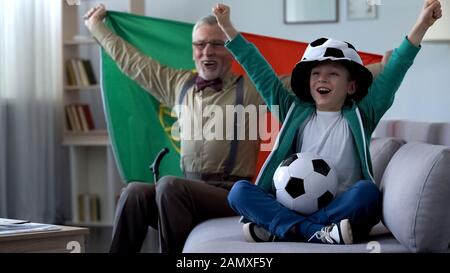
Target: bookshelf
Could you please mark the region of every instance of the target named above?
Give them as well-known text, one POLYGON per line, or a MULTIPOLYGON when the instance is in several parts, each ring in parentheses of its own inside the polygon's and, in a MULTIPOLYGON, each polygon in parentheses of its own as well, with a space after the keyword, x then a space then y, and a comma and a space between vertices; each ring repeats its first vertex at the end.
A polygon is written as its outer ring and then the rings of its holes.
MULTIPOLYGON (((72 218, 67 224, 81 226, 111 227, 113 223, 116 204, 121 189, 124 185, 117 170, 106 126, 101 93, 100 80, 99 47, 84 26, 82 17, 88 9, 100 3, 94 0, 82 1, 80 5, 70 5, 64 0, 59 0, 63 2, 62 9, 62 22, 63 40, 62 49, 64 70, 61 74, 63 78, 62 103, 64 111, 62 144, 69 148, 70 172, 71 206, 72 218)), ((134 0, 124 1, 104 0, 103 2, 108 9, 143 14, 145 0, 134 0)))

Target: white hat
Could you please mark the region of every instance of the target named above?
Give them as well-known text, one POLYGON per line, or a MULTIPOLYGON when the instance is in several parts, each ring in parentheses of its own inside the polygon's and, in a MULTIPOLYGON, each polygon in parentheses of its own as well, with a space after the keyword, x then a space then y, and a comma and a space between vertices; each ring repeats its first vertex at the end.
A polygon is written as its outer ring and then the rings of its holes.
POLYGON ((351 76, 357 83, 357 91, 351 96, 356 102, 367 94, 368 89, 372 82, 373 78, 371 72, 364 66, 360 57, 354 46, 349 43, 329 38, 319 38, 309 44, 301 60, 296 65, 292 72, 291 87, 295 94, 305 101, 313 101, 310 91, 310 72, 319 62, 326 61, 340 61, 348 69, 351 76))

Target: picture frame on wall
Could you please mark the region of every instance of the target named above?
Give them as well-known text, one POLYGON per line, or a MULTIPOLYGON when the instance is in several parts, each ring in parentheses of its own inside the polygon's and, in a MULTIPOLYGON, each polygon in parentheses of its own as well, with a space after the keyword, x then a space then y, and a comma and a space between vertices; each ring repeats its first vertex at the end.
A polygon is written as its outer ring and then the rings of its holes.
POLYGON ((374 1, 362 0, 347 0, 347 19, 350 20, 369 20, 376 19, 377 17, 377 6, 374 1))
POLYGON ((338 22, 338 4, 339 0, 284 0, 284 22, 287 24, 319 23, 323 23, 338 22))

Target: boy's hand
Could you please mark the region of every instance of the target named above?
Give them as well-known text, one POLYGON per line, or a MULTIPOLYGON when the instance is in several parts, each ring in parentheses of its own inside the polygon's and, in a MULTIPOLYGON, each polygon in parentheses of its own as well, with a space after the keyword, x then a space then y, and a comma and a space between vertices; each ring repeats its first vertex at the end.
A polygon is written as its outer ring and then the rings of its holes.
POLYGON ((215 16, 217 20, 220 27, 222 28, 226 28, 230 26, 231 26, 230 15, 230 8, 227 6, 223 4, 217 3, 213 8, 213 13, 215 16))
POLYGON ((219 27, 220 27, 227 37, 230 40, 234 39, 237 35, 238 33, 237 31, 232 24, 230 18, 230 9, 228 6, 219 3, 214 6, 212 10, 218 22, 219 27))
POLYGON ((421 13, 418 19, 417 23, 422 25, 426 27, 429 27, 433 25, 438 19, 442 17, 442 11, 440 2, 437 0, 425 0, 425 2, 421 13))
POLYGON ((104 5, 100 4, 93 8, 89 9, 83 17, 84 18, 84 22, 87 28, 91 31, 93 26, 97 23, 102 21, 105 18, 106 14, 106 9, 104 5))
POLYGON ((425 34, 429 28, 431 26, 440 18, 442 17, 442 11, 440 2, 437 0, 425 0, 422 10, 418 18, 416 23, 413 27, 408 35, 408 38, 411 43, 416 46, 419 46, 425 34))

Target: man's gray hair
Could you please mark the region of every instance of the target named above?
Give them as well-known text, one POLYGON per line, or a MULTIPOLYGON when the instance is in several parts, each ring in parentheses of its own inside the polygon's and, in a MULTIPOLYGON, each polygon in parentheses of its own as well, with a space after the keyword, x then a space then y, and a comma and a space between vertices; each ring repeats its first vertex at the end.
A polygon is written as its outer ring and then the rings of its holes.
POLYGON ((216 17, 213 15, 208 15, 200 18, 195 24, 193 28, 192 34, 192 38, 194 41, 194 35, 197 29, 201 26, 206 24, 207 25, 213 26, 218 24, 216 17))

